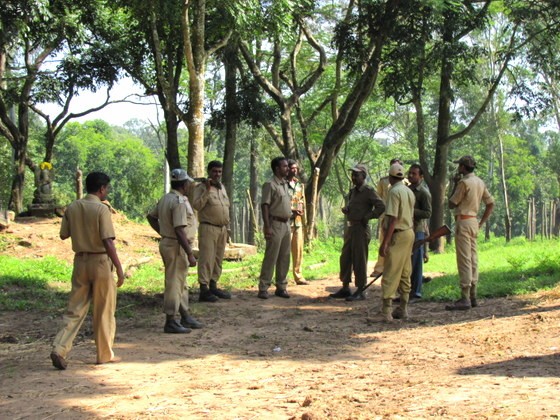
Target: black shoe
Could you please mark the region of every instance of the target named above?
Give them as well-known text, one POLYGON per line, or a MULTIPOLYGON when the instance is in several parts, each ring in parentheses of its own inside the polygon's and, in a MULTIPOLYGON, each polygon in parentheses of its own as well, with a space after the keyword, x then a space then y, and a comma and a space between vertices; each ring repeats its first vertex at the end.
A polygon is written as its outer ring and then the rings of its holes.
POLYGON ((471 308, 471 304, 470 300, 465 298, 461 298, 450 305, 445 305, 445 309, 449 311, 456 311, 460 310, 461 311, 466 310, 470 310, 471 308))
POLYGON ((422 299, 422 296, 414 295, 410 295, 409 300, 410 301, 418 301, 422 299))
POLYGON ((259 291, 257 295, 258 298, 263 299, 268 299, 269 297, 268 292, 266 291, 259 291))
POLYGON ((352 295, 352 294, 349 287, 343 287, 340 289, 335 293, 330 294, 329 297, 339 299, 346 298, 352 295))
POLYGON ((231 299, 231 294, 228 292, 218 288, 210 288, 210 292, 215 296, 221 299, 231 299))
POLYGON ((209 289, 203 290, 201 288, 199 296, 199 302, 214 302, 218 301, 218 297, 214 294, 209 289))
POLYGON ((276 289, 275 293, 275 297, 276 296, 284 298, 290 298, 290 296, 286 290, 276 289))
POLYGON ((470 303, 471 301, 471 307, 473 308, 478 307, 478 305, 477 298, 471 298, 470 303))
POLYGON ((67 367, 67 361, 61 356, 57 353, 55 352, 51 352, 50 357, 52 361, 52 363, 54 367, 60 370, 65 370, 67 367))
POLYGON ((422 283, 424 284, 428 283, 432 281, 432 277, 423 277, 422 279, 422 283))
POLYGON ((186 328, 179 323, 180 322, 174 319, 170 319, 172 320, 167 320, 164 326, 164 333, 181 334, 188 333, 192 332, 190 328, 186 328))
POLYGON ((358 301, 365 300, 366 298, 365 293, 363 292, 356 291, 356 292, 349 296, 344 300, 349 301, 358 301))
POLYGON ((203 324, 190 315, 186 315, 181 317, 181 325, 186 328, 195 329, 200 329, 204 327, 204 324, 203 324))

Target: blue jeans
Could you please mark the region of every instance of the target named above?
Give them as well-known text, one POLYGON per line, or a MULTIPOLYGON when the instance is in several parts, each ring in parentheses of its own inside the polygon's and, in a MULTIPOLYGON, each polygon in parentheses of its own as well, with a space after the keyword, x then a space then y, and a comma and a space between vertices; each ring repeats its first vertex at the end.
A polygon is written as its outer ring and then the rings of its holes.
MULTIPOLYGON (((411 296, 422 297, 423 262, 424 264, 424 245, 421 246, 415 250, 412 256, 412 263, 411 286, 411 296)), ((415 232, 415 241, 421 240, 425 239, 425 232, 415 232)))

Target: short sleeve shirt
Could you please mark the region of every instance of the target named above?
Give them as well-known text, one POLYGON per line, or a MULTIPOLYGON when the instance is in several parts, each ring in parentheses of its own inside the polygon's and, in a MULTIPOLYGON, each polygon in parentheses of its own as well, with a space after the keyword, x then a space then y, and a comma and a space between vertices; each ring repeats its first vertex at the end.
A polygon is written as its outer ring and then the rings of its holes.
POLYGON ((187 238, 192 241, 192 231, 194 224, 194 213, 187 197, 174 190, 172 190, 160 199, 158 203, 149 213, 150 216, 158 219, 160 227, 160 235, 163 237, 176 238, 175 228, 183 226, 186 228, 187 238))
POLYGON ((291 205, 291 196, 288 189, 287 181, 274 176, 268 181, 263 184, 262 191, 261 204, 269 204, 269 212, 271 216, 288 219, 292 216, 291 205))
POLYGON ((193 206, 198 212, 198 218, 201 223, 206 222, 213 225, 226 226, 230 224, 229 214, 230 202, 223 184, 220 189, 212 185, 209 190, 204 182, 200 184, 194 189, 193 206))
POLYGON ((68 206, 62 219, 60 234, 63 237, 71 237, 73 252, 78 252, 101 253, 106 251, 102 241, 105 239, 114 239, 115 235, 111 217, 111 213, 107 205, 103 204, 99 198, 93 194, 87 194, 84 198, 75 201, 68 206))
MULTIPOLYGON (((288 189, 291 195, 291 200, 292 210, 298 210, 303 211, 305 203, 304 189, 304 185, 298 179, 294 177, 292 181, 288 181, 288 189)), ((295 226, 302 226, 302 218, 300 215, 292 216, 292 221, 295 226)))
POLYGON ((396 218, 395 230, 405 230, 413 228, 413 220, 415 200, 413 192, 401 181, 399 181, 391 186, 390 190, 389 190, 386 202, 385 216, 392 216, 396 218))
POLYGON ((494 202, 493 198, 486 187, 483 181, 473 173, 469 173, 462 178, 458 183, 454 193, 449 201, 456 205, 455 211, 455 215, 462 215, 477 216, 480 207, 480 203, 483 202, 487 205, 494 202))

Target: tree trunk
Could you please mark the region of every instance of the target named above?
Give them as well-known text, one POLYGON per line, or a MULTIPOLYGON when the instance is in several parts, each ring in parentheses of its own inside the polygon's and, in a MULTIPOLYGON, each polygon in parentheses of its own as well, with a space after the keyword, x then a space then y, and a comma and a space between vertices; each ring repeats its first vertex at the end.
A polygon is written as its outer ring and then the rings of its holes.
MULTIPOLYGON (((234 160, 236 147, 238 120, 238 116, 239 112, 236 98, 237 84, 235 58, 237 51, 237 46, 233 43, 229 43, 226 47, 224 56, 225 86, 225 111, 226 127, 224 151, 222 179, 229 199, 233 204, 234 184, 233 180, 234 160)), ((232 237, 236 239, 236 226, 231 223, 232 237)), ((230 204, 230 220, 233 220, 234 214, 234 206, 230 204)))
POLYGON ((15 150, 14 151, 14 164, 15 172, 12 183, 11 195, 8 207, 9 210, 13 210, 17 215, 24 211, 23 193, 25 182, 26 156, 27 147, 17 143, 21 147, 15 150))
POLYGON ((175 113, 164 109, 164 115, 166 130, 167 143, 167 147, 165 152, 165 156, 170 168, 173 169, 177 168, 181 168, 180 156, 178 146, 178 129, 179 121, 175 113))
POLYGON ((258 172, 257 167, 258 157, 258 147, 257 142, 254 135, 251 138, 250 167, 250 196, 255 214, 255 223, 251 217, 251 219, 248 238, 247 243, 254 245, 256 242, 255 232, 259 231, 257 228, 258 224, 259 216, 258 210, 259 206, 256 205, 258 198, 258 172))
POLYGON ((205 120, 204 113, 204 100, 205 78, 204 73, 191 74, 189 79, 190 107, 187 118, 187 123, 189 135, 188 150, 188 170, 191 176, 196 177, 205 177, 204 158, 204 124, 205 120))

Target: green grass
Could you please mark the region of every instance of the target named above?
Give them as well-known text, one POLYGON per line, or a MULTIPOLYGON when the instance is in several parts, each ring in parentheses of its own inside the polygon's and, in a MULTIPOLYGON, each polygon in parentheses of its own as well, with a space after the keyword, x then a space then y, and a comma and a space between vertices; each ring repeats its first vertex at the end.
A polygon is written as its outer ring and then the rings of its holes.
MULTIPOLYGON (((479 241, 480 297, 499 297, 524 294, 555 287, 560 282, 560 260, 557 256, 559 247, 558 239, 528 242, 522 238, 517 238, 506 244, 502 238, 492 238, 489 242, 479 241)), ((14 257, 0 256, 0 310, 22 310, 63 311, 66 305, 68 293, 70 289, 71 265, 49 257, 38 259, 19 259, 14 257)), ((141 266, 125 283, 119 291, 118 316, 134 316, 134 309, 139 306, 152 307, 159 312, 164 288, 164 276, 162 264, 157 254, 152 263, 141 266)), ((454 248, 450 245, 443 254, 430 254, 430 262, 425 265, 425 271, 446 273, 424 286, 424 299, 429 300, 450 300, 459 297, 459 290, 454 248)), ((337 275, 342 240, 338 237, 315 242, 305 250, 303 268, 304 276, 311 281, 337 275)), ((242 261, 226 262, 220 283, 225 289, 247 289, 257 286, 263 255, 259 253, 242 261)), ((196 280, 196 269, 189 269, 188 282, 195 290, 198 286, 196 280)), ((370 260, 375 260, 378 244, 373 240, 370 246, 370 260)))

